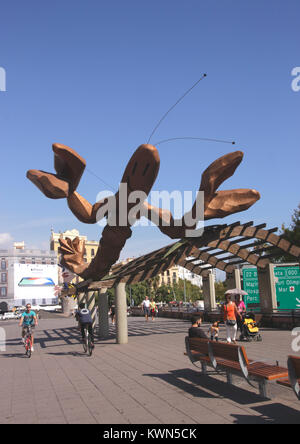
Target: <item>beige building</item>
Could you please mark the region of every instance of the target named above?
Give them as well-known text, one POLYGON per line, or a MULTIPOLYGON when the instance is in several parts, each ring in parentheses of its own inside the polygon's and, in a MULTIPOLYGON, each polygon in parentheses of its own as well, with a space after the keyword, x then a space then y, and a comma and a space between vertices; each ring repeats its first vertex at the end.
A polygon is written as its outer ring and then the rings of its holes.
POLYGON ((163 273, 159 275, 159 286, 166 285, 171 285, 178 284, 179 280, 179 279, 184 280, 190 281, 193 285, 198 286, 200 289, 202 286, 202 277, 195 274, 188 270, 183 268, 183 267, 175 265, 168 270, 163 273))
POLYGON ((178 266, 173 266, 173 267, 158 275, 159 279, 159 283, 158 284, 159 286, 166 285, 171 285, 171 286, 178 283, 179 279, 178 268, 178 266))

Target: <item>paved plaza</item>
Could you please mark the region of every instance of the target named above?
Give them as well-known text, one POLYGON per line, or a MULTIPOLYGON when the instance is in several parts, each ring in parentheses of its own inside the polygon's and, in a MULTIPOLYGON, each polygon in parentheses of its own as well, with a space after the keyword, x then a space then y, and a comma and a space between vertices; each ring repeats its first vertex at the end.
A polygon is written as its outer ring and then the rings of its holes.
MULTIPOLYGON (((208 376, 201 375, 184 354, 184 340, 189 324, 185 321, 162 318, 147 322, 142 318, 129 317, 129 343, 125 345, 116 345, 114 337, 115 326, 111 326, 109 340, 96 340, 96 347, 92 358, 84 355, 74 319, 57 318, 41 319, 36 332, 35 351, 30 359, 26 358, 20 339, 20 330, 16 323, 11 321, 1 322, 0 327, 5 328, 7 337, 7 350, 0 353, 1 394, 0 401, 0 423, 29 423, 150 424, 239 423, 245 424, 262 423, 300 423, 300 405, 292 391, 272 383, 269 392, 273 399, 263 400, 255 389, 239 378, 234 379, 236 386, 227 386, 225 376, 210 372, 208 376)), ((263 343, 245 344, 250 359, 262 360, 286 366, 286 356, 292 353, 291 343, 294 338, 289 331, 267 330, 262 329, 263 343)), ((224 327, 220 336, 224 339, 224 327)))

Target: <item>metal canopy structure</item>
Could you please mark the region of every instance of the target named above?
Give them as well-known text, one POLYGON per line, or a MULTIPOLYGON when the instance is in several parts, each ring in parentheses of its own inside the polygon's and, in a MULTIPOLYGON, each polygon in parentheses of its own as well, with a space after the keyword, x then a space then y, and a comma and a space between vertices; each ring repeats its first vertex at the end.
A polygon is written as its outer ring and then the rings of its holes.
POLYGON ((193 238, 186 238, 133 260, 125 265, 116 264, 112 269, 110 274, 98 281, 87 280, 76 285, 77 293, 113 287, 120 283, 132 284, 150 279, 163 272, 175 265, 179 265, 196 274, 206 276, 214 267, 227 273, 234 273, 235 265, 250 264, 262 269, 266 268, 268 264, 280 254, 287 253, 295 257, 296 261, 300 262, 300 247, 292 244, 281 236, 275 234, 279 228, 266 229, 266 224, 256 225, 252 222, 244 223, 237 222, 229 225, 218 225, 206 227, 201 237, 193 238))

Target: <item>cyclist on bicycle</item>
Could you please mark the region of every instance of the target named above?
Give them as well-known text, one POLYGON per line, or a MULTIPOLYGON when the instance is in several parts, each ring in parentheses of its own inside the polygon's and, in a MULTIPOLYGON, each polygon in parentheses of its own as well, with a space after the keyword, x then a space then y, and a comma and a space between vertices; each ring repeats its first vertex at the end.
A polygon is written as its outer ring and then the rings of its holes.
POLYGON ((92 327, 93 322, 92 318, 91 313, 88 309, 85 308, 85 304, 84 303, 80 303, 78 308, 79 308, 75 313, 76 320, 78 321, 81 329, 82 339, 83 343, 85 340, 85 328, 87 328, 90 336, 91 338, 92 347, 94 347, 94 340, 93 325, 92 327))
POLYGON ((20 328, 22 325, 22 342, 25 343, 25 339, 24 339, 28 329, 28 327, 32 327, 32 335, 31 333, 32 339, 32 346, 31 350, 33 353, 34 349, 33 345, 34 341, 34 337, 33 332, 34 327, 38 325, 37 316, 35 312, 31 310, 31 304, 28 303, 26 306, 26 309, 21 316, 19 324, 20 328))

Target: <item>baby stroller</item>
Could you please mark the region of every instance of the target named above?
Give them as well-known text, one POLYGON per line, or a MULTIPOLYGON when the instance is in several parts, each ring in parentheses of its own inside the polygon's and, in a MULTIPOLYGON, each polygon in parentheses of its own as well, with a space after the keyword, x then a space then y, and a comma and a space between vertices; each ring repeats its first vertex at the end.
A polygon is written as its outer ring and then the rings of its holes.
POLYGON ((242 331, 240 338, 240 340, 245 340, 249 342, 254 341, 261 342, 262 340, 257 323, 255 321, 255 316, 253 313, 249 313, 247 314, 246 314, 243 320, 242 331))

